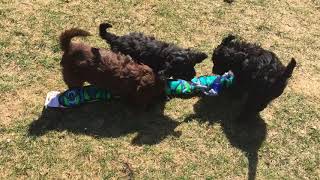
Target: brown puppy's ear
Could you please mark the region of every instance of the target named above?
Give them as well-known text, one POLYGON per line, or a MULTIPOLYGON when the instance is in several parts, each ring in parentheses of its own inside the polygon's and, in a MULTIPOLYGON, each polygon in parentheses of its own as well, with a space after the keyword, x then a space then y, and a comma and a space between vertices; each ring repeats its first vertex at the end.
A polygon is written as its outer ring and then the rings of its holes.
POLYGON ((85 53, 81 51, 74 51, 72 57, 71 61, 72 60, 73 62, 72 63, 76 66, 82 68, 86 67, 88 64, 88 62, 87 57, 85 53))
POLYGON ((101 56, 100 52, 98 48, 91 48, 91 51, 93 55, 94 55, 93 60, 94 63, 98 63, 101 59, 101 56))
POLYGON ((76 63, 76 67, 77 66, 81 68, 87 67, 88 65, 88 61, 86 60, 82 60, 80 61, 76 61, 75 65, 76 63))

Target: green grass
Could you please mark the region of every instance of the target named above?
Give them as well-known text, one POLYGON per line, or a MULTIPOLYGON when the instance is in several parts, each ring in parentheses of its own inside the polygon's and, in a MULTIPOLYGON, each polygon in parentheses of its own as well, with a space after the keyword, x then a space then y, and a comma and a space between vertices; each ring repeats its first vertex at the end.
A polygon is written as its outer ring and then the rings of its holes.
MULTIPOLYGON (((93 0, 81 1, 47 1, 41 0, 24 2, 15 0, 0 0, 0 128, 0 179, 7 179, 147 179, 244 179, 256 177, 258 179, 319 179, 320 117, 319 68, 320 70, 319 11, 320 5, 318 1, 273 1, 269 0, 249 1, 237 0, 232 6, 220 0, 211 1, 207 0, 169 1, 118 0, 102 1, 93 0), (298 60, 298 66, 284 94, 267 107, 257 119, 256 123, 249 125, 239 125, 233 121, 242 106, 240 102, 229 104, 229 100, 223 97, 201 99, 197 98, 185 99, 173 99, 165 104, 159 104, 142 114, 137 114, 128 107, 116 102, 88 104, 78 108, 63 110, 43 110, 44 99, 48 91, 66 89, 61 77, 59 63, 61 56, 57 37, 63 30, 73 27, 79 27, 91 32, 93 36, 80 40, 99 47, 109 47, 97 35, 97 26, 106 19, 114 25, 111 31, 120 34, 137 31, 155 35, 158 39, 179 44, 180 46, 196 48, 211 54, 213 48, 217 46, 225 35, 231 32, 238 34, 249 41, 256 42, 273 51, 287 64, 292 56, 298 60)), ((198 75, 209 74, 212 64, 209 58, 197 66, 198 75)))

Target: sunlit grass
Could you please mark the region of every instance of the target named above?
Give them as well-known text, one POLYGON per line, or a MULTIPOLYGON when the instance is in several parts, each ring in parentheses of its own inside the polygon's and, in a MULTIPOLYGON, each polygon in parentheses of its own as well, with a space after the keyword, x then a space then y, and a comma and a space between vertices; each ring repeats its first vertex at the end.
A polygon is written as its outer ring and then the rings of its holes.
MULTIPOLYGON (((214 1, 204 0, 151 1, 135 0, 107 1, 91 0, 83 1, 43 0, 31 1, 1 0, 0 5, 0 102, 0 178, 5 179, 116 179, 120 178, 155 179, 245 179, 256 174, 257 179, 317 179, 320 175, 319 168, 320 108, 319 77, 320 62, 319 10, 320 4, 316 1, 273 1, 269 0, 249 1, 238 0, 231 5, 219 0, 214 1), (79 108, 64 110, 42 110, 46 92, 53 90, 63 91, 66 87, 61 79, 59 63, 61 56, 57 37, 63 30, 73 27, 79 27, 91 32, 93 36, 80 40, 93 46, 108 47, 98 36, 97 28, 100 22, 108 21, 113 24, 112 32, 119 34, 138 31, 153 35, 162 40, 179 44, 180 46, 196 48, 211 54, 213 48, 219 44, 223 36, 231 32, 238 34, 249 41, 259 43, 265 48, 274 51, 285 64, 293 57, 297 58, 298 66, 284 94, 263 111, 257 123, 250 126, 238 124, 233 121, 242 103, 231 104, 224 98, 209 98, 173 99, 165 104, 157 104, 147 112, 140 114, 117 102, 87 104, 79 108)), ((211 73, 212 64, 209 58, 196 67, 199 75, 211 73)))

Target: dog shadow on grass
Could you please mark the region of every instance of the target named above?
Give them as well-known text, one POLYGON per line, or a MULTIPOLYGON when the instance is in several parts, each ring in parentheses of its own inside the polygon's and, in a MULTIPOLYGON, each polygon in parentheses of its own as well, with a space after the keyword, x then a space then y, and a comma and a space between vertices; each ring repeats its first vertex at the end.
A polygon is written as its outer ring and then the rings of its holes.
POLYGON ((175 129, 180 123, 173 120, 163 114, 165 102, 161 103, 149 108, 147 111, 141 112, 130 108, 118 102, 112 102, 108 103, 102 102, 98 102, 94 103, 90 103, 76 108, 62 109, 44 108, 40 117, 32 122, 29 127, 29 135, 34 136, 40 136, 50 131, 68 131, 77 134, 84 134, 96 137, 97 138, 116 138, 133 133, 138 133, 132 140, 132 144, 137 145, 142 145, 144 144, 151 145, 159 143, 168 136, 174 136, 179 137, 182 132, 176 132, 175 129))
POLYGON ((248 159, 249 164, 248 171, 248 179, 252 180, 256 178, 256 174, 258 162, 258 152, 260 148, 266 137, 267 132, 266 125, 263 119, 258 115, 254 116, 249 119, 240 119, 239 116, 242 104, 241 101, 233 102, 230 97, 224 95, 217 97, 209 97, 201 98, 194 106, 194 111, 195 113, 189 116, 185 120, 185 122, 193 120, 197 120, 201 123, 208 123, 210 124, 219 123, 224 133, 228 139, 231 145, 243 151, 248 159))

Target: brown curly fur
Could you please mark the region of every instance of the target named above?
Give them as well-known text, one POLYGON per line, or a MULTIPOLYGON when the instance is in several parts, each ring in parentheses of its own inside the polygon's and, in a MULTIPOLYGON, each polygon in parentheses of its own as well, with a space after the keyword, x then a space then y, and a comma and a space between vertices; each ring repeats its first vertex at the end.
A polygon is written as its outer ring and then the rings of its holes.
POLYGON ((60 36, 60 43, 62 51, 64 51, 61 62, 63 79, 67 86, 70 88, 83 86, 85 81, 95 86, 109 90, 113 95, 117 95, 128 102, 137 105, 149 105, 156 97, 161 96, 164 92, 164 83, 156 77, 151 68, 145 65, 136 63, 129 57, 103 49, 94 48, 82 43, 72 43, 71 38, 78 36, 89 36, 89 33, 80 29, 74 28, 63 32, 60 36))

